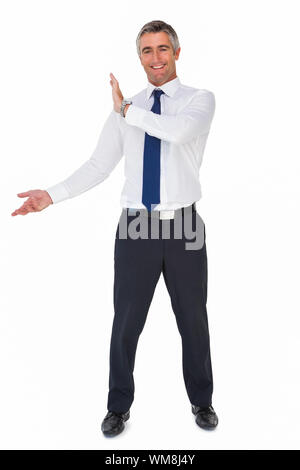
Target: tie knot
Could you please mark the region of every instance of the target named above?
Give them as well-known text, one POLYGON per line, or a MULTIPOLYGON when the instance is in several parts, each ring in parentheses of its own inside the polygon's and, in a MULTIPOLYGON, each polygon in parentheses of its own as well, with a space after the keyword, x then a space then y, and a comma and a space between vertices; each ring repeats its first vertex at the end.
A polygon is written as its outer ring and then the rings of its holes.
POLYGON ((164 94, 164 91, 160 89, 154 89, 154 97, 155 99, 159 99, 162 94, 164 94))

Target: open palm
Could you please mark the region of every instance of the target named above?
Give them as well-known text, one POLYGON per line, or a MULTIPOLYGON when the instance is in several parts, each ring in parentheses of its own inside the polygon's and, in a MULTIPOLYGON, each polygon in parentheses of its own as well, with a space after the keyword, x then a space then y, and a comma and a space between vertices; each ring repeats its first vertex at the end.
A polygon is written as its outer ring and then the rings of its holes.
POLYGON ((25 215, 31 212, 37 212, 42 210, 49 206, 53 202, 48 192, 44 190, 31 190, 22 193, 18 193, 17 196, 22 198, 27 196, 28 198, 19 209, 15 210, 11 215, 13 216, 18 215, 25 215))

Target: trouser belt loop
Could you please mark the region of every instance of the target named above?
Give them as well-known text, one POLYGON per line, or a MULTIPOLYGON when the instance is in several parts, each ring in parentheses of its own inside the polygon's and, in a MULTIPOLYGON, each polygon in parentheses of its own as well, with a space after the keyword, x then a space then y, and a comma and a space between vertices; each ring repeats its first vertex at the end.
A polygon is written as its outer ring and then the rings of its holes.
MULTIPOLYGON (((179 210, 181 210, 181 216, 184 217, 184 211, 188 209, 188 207, 190 207, 190 206, 187 207, 183 207, 179 210)), ((193 212, 196 211, 196 202, 194 202, 191 206, 191 211, 193 212)))

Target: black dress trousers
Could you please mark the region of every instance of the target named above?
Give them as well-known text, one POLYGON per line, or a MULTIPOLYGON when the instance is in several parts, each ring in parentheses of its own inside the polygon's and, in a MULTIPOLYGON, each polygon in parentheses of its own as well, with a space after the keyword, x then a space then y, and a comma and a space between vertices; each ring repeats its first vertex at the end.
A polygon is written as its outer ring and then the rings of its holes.
POLYGON ((183 209, 176 210, 177 222, 175 227, 175 219, 167 220, 156 218, 156 235, 151 237, 151 217, 146 216, 143 220, 148 227, 148 237, 132 238, 129 234, 124 238, 124 223, 128 226, 140 216, 138 209, 135 215, 128 215, 127 209, 122 210, 116 233, 114 257, 114 308, 115 312, 113 321, 110 348, 109 388, 107 410, 119 413, 128 411, 134 399, 134 379, 133 375, 136 351, 139 337, 143 329, 157 283, 162 271, 175 316, 182 343, 182 363, 185 386, 191 404, 199 406, 208 406, 212 403, 213 383, 208 322, 206 306, 207 298, 207 261, 205 227, 203 220, 193 206, 188 206, 192 230, 201 242, 200 247, 196 249, 186 249, 186 243, 194 242, 189 231, 187 236, 184 227, 187 212, 183 209), (182 236, 176 231, 181 224, 182 236), (122 217, 122 234, 120 237, 120 227, 122 217))

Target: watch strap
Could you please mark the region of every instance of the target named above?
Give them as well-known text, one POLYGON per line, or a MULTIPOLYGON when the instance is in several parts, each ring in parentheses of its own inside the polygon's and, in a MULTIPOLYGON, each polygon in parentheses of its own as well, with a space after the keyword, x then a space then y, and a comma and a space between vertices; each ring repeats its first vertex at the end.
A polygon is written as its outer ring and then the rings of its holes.
POLYGON ((120 110, 120 113, 122 117, 125 117, 124 110, 127 104, 132 104, 132 101, 127 99, 123 99, 122 102, 120 110))

